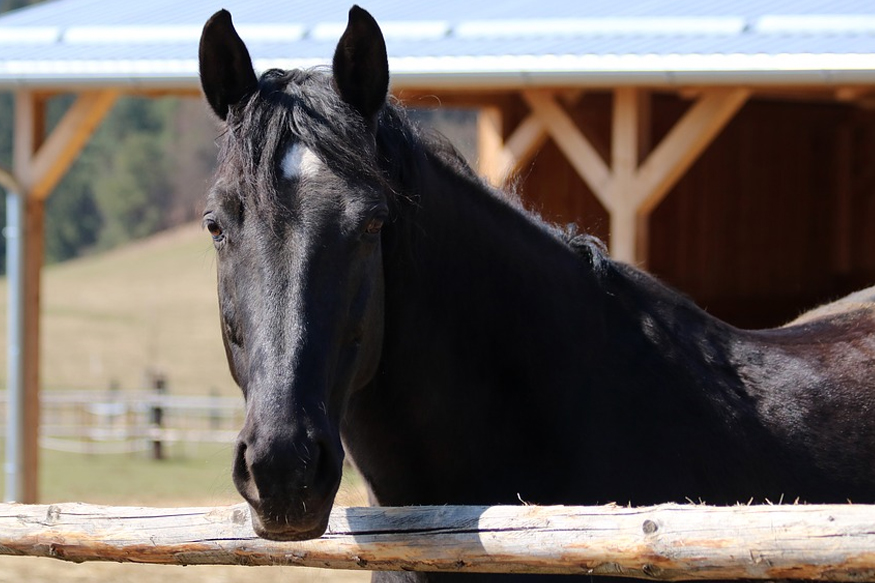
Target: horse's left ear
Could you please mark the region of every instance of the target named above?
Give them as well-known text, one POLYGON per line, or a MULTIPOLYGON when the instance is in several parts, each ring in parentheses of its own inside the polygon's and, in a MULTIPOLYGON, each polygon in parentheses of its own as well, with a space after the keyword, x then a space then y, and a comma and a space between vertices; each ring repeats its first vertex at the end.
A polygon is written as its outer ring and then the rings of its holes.
POLYGON ((348 25, 336 48, 333 59, 333 73, 336 85, 343 100, 359 112, 370 123, 374 122, 387 97, 389 84, 389 75, 386 45, 381 31, 375 19, 366 11, 355 4, 349 11, 348 25))
POLYGON ((227 118, 230 108, 241 103, 256 91, 258 82, 252 64, 249 52, 233 25, 230 13, 226 10, 220 10, 207 21, 202 32, 199 49, 199 64, 201 83, 206 98, 213 110, 224 122, 227 118))

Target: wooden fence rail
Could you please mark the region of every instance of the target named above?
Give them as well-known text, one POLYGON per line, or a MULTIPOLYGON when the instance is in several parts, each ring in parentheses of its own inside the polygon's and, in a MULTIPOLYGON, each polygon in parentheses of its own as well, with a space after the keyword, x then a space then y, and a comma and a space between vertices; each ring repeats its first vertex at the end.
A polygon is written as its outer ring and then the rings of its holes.
POLYGON ((707 579, 817 579, 835 581, 875 580, 875 506, 751 506, 721 507, 666 505, 645 508, 533 506, 368 508, 335 508, 327 534, 318 540, 296 543, 264 541, 253 534, 246 505, 214 508, 157 508, 109 507, 72 503, 48 505, 0 504, 0 554, 52 557, 69 561, 110 561, 185 565, 211 564, 288 565, 344 569, 543 573, 630 576, 656 580, 707 579))
MULTIPOLYGON (((211 443, 232 444, 243 422, 245 410, 242 396, 198 395, 179 395, 148 391, 86 391, 58 390, 41 393, 40 447, 57 451, 85 454, 117 454, 153 450, 153 457, 160 458, 166 453, 162 445, 177 443, 187 447, 197 443, 211 443)), ((0 389, 0 429, 4 428, 7 399, 6 391, 0 389)))

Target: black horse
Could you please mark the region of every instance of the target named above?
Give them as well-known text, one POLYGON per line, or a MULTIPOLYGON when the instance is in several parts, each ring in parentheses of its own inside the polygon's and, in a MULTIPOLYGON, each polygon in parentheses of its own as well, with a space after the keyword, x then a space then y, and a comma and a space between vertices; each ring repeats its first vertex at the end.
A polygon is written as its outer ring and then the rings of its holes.
POLYGON ((216 244, 222 333, 232 373, 246 396, 247 411, 232 470, 235 484, 252 509, 255 530, 267 539, 306 540, 323 534, 340 479, 343 457, 349 456, 364 476, 376 505, 473 504, 649 504, 692 500, 718 504, 754 501, 875 502, 875 315, 872 290, 788 327, 761 331, 742 331, 712 317, 643 272, 611 260, 597 240, 546 224, 511 197, 486 185, 442 139, 421 134, 387 96, 389 77, 385 45, 377 22, 364 10, 353 7, 330 70, 269 70, 258 78, 225 10, 207 21, 200 46, 201 78, 207 100, 225 126, 216 181, 209 194, 203 222, 216 244))

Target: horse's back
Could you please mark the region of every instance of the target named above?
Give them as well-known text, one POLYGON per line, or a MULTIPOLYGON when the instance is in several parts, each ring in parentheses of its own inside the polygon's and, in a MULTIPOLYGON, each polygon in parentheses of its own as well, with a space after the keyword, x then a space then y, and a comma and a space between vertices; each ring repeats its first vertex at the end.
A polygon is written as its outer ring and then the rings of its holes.
POLYGON ((875 419, 870 412, 875 411, 875 286, 856 292, 807 312, 782 327, 752 332, 740 371, 754 388, 759 418, 779 441, 784 457, 781 467, 790 471, 789 491, 783 493, 810 502, 822 503, 847 501, 875 503, 875 469, 870 462, 875 457, 875 419))
POLYGON ((804 313, 783 327, 789 327, 802 324, 806 324, 824 320, 829 320, 837 317, 854 315, 862 320, 875 321, 875 285, 852 293, 838 300, 820 306, 804 313))

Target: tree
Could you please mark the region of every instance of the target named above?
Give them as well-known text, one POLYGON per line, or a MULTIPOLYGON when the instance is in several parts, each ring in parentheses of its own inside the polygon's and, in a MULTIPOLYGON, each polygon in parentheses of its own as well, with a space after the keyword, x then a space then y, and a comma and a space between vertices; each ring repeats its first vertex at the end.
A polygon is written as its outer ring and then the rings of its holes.
POLYGON ((45 0, 0 0, 0 13, 2 13, 32 5, 39 4, 45 0))
MULTIPOLYGON (((46 239, 47 261, 58 261, 77 256, 94 249, 106 249, 193 219, 197 214, 194 201, 202 199, 204 183, 211 170, 215 154, 210 149, 212 142, 208 137, 213 131, 200 105, 188 100, 127 97, 121 99, 100 126, 48 201, 46 239)), ((72 100, 59 98, 50 105, 49 126, 53 125, 72 100)))

